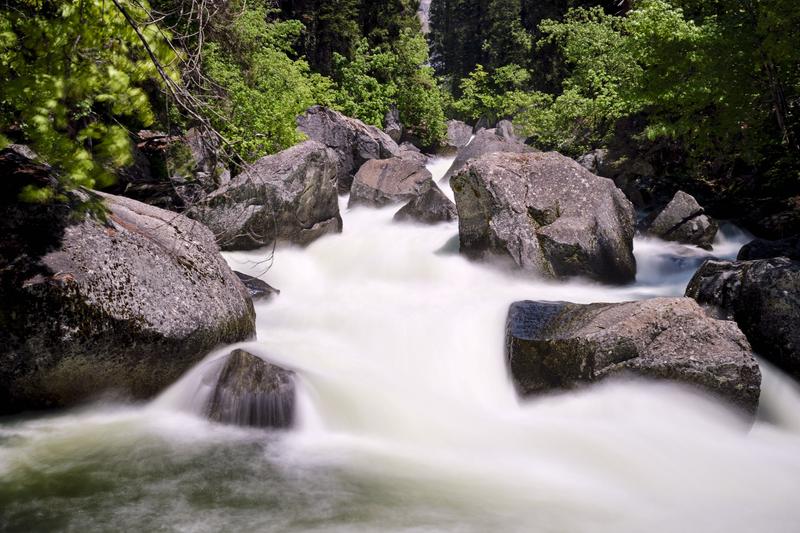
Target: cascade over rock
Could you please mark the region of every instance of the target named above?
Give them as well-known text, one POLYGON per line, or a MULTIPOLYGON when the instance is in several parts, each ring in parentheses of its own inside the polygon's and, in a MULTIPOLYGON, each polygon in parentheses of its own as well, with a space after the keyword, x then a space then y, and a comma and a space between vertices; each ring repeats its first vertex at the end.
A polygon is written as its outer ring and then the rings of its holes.
POLYGON ((293 424, 294 418, 296 388, 293 373, 278 366, 267 362, 241 349, 236 349, 228 356, 223 367, 208 406, 208 415, 211 420, 224 423, 245 426, 279 428, 288 428, 293 424))
POLYGON ((633 252, 634 214, 632 205, 610 180, 593 175, 574 161, 555 152, 545 153, 493 153, 471 161, 452 179, 458 213, 461 253, 476 259, 494 257, 508 259, 514 267, 545 277, 560 278, 572 276, 585 276, 599 281, 621 283, 633 281, 637 269, 633 252))
POLYGON ((359 170, 353 181, 349 202, 350 207, 360 205, 379 207, 412 199, 424 194, 434 185, 431 174, 421 162, 397 157, 389 159, 367 161, 359 170))
POLYGON ((759 367, 746 338, 733 322, 713 319, 705 314, 700 306, 688 298, 658 298, 637 302, 583 305, 563 302, 516 302, 510 307, 506 328, 506 356, 513 380, 520 395, 527 396, 557 390, 571 389, 579 385, 626 374, 681 382, 699 387, 728 401, 751 414, 755 414, 758 404, 761 378, 759 367))
POLYGON ((464 167, 470 159, 477 158, 483 155, 499 152, 514 153, 534 152, 532 148, 513 138, 508 138, 503 130, 491 129, 482 129, 476 133, 473 140, 459 149, 455 159, 450 167, 440 182, 445 184, 464 167))
POLYGON ((228 250, 246 250, 268 246, 277 240, 305 245, 324 235, 342 231, 342 222, 338 207, 337 184, 337 159, 335 153, 316 141, 307 141, 276 154, 261 158, 236 177, 190 209, 187 215, 204 223, 213 231, 221 248, 228 250))
POLYGON ((78 191, 46 204, 29 204, 16 201, 20 189, 30 183, 55 185, 53 170, 5 150, 0 155, 0 289, 0 413, 73 405, 110 390, 141 399, 157 394, 218 345, 248 340, 255 334, 254 309, 246 289, 222 259, 211 232, 201 224, 183 216, 123 197, 94 193, 107 211, 103 223, 79 210, 91 196, 78 191))
POLYGON ((337 176, 339 192, 343 194, 349 192, 355 172, 368 160, 389 158, 399 155, 400 149, 395 141, 388 135, 374 126, 367 125, 356 119, 350 118, 334 110, 321 106, 313 106, 304 114, 297 118, 298 129, 312 140, 320 142, 333 150, 336 154, 338 163, 337 176))
POLYGON ((735 320, 759 355, 800 380, 800 263, 783 257, 749 261, 725 261, 707 260, 697 271, 686 289, 686 295, 728 320, 735 320))

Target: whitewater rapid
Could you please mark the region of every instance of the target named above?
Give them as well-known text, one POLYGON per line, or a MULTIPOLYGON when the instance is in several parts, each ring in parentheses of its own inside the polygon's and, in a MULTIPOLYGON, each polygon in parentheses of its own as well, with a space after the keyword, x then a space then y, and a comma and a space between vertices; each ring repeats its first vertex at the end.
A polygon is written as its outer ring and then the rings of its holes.
MULTIPOLYGON (((268 270, 264 252, 224 254, 233 268, 262 278, 282 291, 274 301, 256 304, 258 341, 242 345, 249 351, 297 371, 299 379, 299 427, 289 432, 268 432, 211 424, 194 414, 212 389, 216 370, 229 347, 213 354, 155 401, 143 406, 98 404, 78 411, 35 419, 0 421, 0 503, 9 505, 18 520, 54 513, 63 501, 35 484, 25 494, 27 475, 42 480, 103 480, 103 497, 90 493, 59 514, 73 530, 133 529, 161 526, 171 530, 347 531, 714 532, 796 532, 800 527, 800 389, 777 371, 765 364, 760 420, 752 428, 725 407, 692 391, 664 383, 615 382, 520 403, 514 392, 503 359, 504 322, 509 303, 522 299, 610 302, 682 294, 690 275, 709 252, 654 240, 636 239, 635 248, 639 269, 637 284, 615 288, 585 281, 542 282, 464 260, 457 252, 457 223, 427 227, 394 223, 392 217, 397 208, 348 210, 342 198, 344 233, 320 239, 306 248, 282 247, 268 270), (42 506, 32 503, 43 489, 42 506)), ((747 236, 730 228, 718 239, 713 256, 733 257, 747 236)), ((452 160, 440 159, 429 165, 437 181, 452 160)))

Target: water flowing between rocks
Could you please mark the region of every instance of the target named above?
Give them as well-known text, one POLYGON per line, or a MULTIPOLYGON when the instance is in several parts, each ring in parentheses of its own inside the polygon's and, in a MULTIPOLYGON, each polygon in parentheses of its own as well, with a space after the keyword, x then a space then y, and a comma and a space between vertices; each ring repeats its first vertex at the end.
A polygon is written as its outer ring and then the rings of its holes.
MULTIPOLYGON (((580 391, 519 402, 509 379, 503 357, 504 320, 510 302, 522 299, 609 302, 682 294, 693 271, 706 256, 733 257, 747 237, 727 227, 712 252, 641 238, 634 244, 640 272, 636 284, 618 288, 585 282, 542 282, 505 273, 491 266, 472 263, 457 255, 457 223, 427 227, 394 223, 392 217, 397 208, 347 210, 343 199, 344 234, 324 238, 305 248, 279 248, 274 266, 265 274, 264 252, 225 254, 232 268, 263 277, 283 292, 271 302, 256 305, 259 340, 241 347, 298 372, 298 427, 290 431, 267 431, 212 424, 197 414, 211 392, 220 363, 230 347, 211 355, 152 403, 132 406, 106 400, 63 413, 0 420, 0 530, 27 526, 28 530, 327 531, 492 531, 560 532, 797 531, 800 515, 795 496, 800 492, 800 388, 765 365, 760 417, 752 428, 724 407, 683 387, 645 382, 612 382, 580 391)), ((437 182, 453 159, 434 159, 429 166, 437 182)))

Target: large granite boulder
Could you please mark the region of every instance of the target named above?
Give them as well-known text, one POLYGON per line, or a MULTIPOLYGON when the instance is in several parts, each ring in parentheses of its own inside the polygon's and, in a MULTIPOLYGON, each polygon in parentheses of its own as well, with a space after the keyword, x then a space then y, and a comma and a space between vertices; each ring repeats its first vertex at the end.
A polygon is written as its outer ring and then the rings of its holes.
POLYGON ((206 227, 181 215, 125 198, 102 194, 62 192, 63 196, 47 204, 27 204, 16 201, 20 190, 30 184, 58 186, 50 168, 0 151, 0 364, 0 413, 73 405, 111 390, 136 398, 149 398, 165 388, 216 346, 246 340, 255 334, 253 306, 247 291, 222 258, 211 233, 206 227), (103 209, 104 221, 88 216, 86 208, 103 209))
POLYGON ((415 222, 423 224, 435 224, 441 222, 447 222, 455 220, 457 217, 456 205, 434 184, 425 194, 418 196, 410 201, 394 215, 394 220, 402 222, 415 222))
POLYGON ((655 217, 647 228, 647 232, 664 240, 680 242, 686 244, 692 244, 705 249, 711 249, 718 227, 717 223, 705 213, 704 209, 700 206, 694 197, 682 191, 678 191, 673 198, 655 217))
POLYGON ((649 378, 669 380, 693 385, 724 399, 751 414, 757 410, 760 391, 760 370, 746 338, 733 322, 713 319, 705 314, 700 306, 688 298, 660 298, 638 302, 584 305, 560 302, 516 302, 510 308, 506 328, 506 355, 512 378, 520 395, 527 396, 557 390, 570 389, 580 385, 627 374, 649 378))
POLYGON ((277 241, 306 245, 323 235, 341 232, 342 222, 339 210, 337 190, 337 155, 322 144, 314 141, 307 141, 279 153, 261 158, 236 177, 187 211, 187 215, 206 224, 214 233, 221 248, 228 250, 248 250, 267 246, 277 241))
POLYGON ((348 207, 362 205, 373 207, 380 207, 409 200, 425 194, 433 185, 432 175, 421 162, 397 157, 389 159, 367 161, 359 170, 353 181, 348 207))
POLYGON ((742 247, 739 252, 737 258, 739 260, 746 260, 767 259, 777 257, 785 257, 795 260, 800 260, 800 235, 783 239, 775 240, 755 239, 742 247))
POLYGON ((208 417, 213 421, 235 425, 268 428, 290 428, 295 418, 295 400, 296 390, 293 372, 267 362, 243 350, 236 349, 227 357, 208 405, 208 417))
POLYGON ((500 152, 511 153, 522 153, 535 151, 532 148, 512 138, 508 138, 502 130, 492 129, 484 129, 477 132, 473 140, 466 145, 459 149, 455 159, 450 167, 440 182, 445 184, 465 166, 469 160, 488 154, 500 152))
POLYGON ((735 320, 759 355, 800 380, 800 263, 784 258, 734 262, 708 260, 697 271, 687 287, 686 294, 719 314, 724 319, 735 320))
POLYGON ((376 127, 367 125, 358 120, 350 118, 338 112, 322 106, 314 106, 297 119, 298 128, 312 140, 318 141, 335 151, 338 163, 337 177, 339 186, 339 192, 343 194, 349 192, 355 172, 368 160, 390 158, 398 155, 400 150, 396 142, 387 134, 376 127))
POLYGON ((461 253, 473 258, 506 258, 516 268, 550 278, 583 276, 603 282, 622 283, 634 281, 637 266, 633 254, 634 214, 632 205, 610 180, 593 175, 574 161, 555 152, 522 154, 495 153, 473 160, 453 178, 451 185, 454 191, 458 213, 461 253))
POLYGON ((596 149, 579 156, 576 160, 579 164, 594 174, 605 177, 604 173, 605 169, 605 162, 608 156, 608 149, 596 149))
POLYGON ((456 152, 468 144, 473 134, 473 127, 459 120, 449 120, 447 123, 447 131, 446 140, 442 150, 443 152, 448 153, 456 152))

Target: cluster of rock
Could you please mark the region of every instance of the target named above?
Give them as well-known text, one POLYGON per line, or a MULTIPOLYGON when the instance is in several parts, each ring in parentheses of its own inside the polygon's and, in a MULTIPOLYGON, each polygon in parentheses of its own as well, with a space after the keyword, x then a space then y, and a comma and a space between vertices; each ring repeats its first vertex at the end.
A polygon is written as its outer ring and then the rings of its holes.
MULTIPOLYGON (((197 132, 175 137, 140 131, 136 165, 124 174, 117 191, 133 198, 83 191, 72 191, 50 205, 21 204, 15 199, 26 185, 58 185, 54 171, 18 149, 1 151, 0 294, 0 342, 0 413, 73 404, 110 389, 140 399, 156 394, 216 346, 251 339, 255 334, 253 301, 274 298, 279 292, 258 278, 230 270, 218 251, 255 249, 283 242, 306 245, 325 235, 343 231, 338 194, 349 193, 349 206, 378 208, 403 204, 394 220, 429 224, 458 220, 460 252, 471 259, 500 262, 523 274, 556 279, 578 276, 605 283, 629 283, 637 276, 632 242, 636 228, 634 204, 641 204, 606 177, 606 153, 598 150, 576 161, 554 152, 542 153, 527 145, 508 120, 489 128, 450 121, 444 152, 457 154, 444 179, 454 191, 455 204, 444 194, 426 168, 427 156, 409 142, 395 108, 387 114, 385 131, 317 105, 298 119, 298 127, 310 140, 255 162, 232 177, 213 156, 214 147, 197 132), (106 219, 73 214, 89 200, 103 208, 106 219)), ((800 379, 800 286, 800 238, 776 242, 756 241, 742 249, 738 262, 708 261, 698 270, 684 297, 612 304, 517 302, 510 307, 506 328, 506 357, 515 385, 522 396, 572 388, 622 375, 670 380, 698 387, 753 415, 758 405, 760 374, 754 351, 800 379)), ((294 419, 294 374, 239 349, 228 356, 207 409, 211 420, 265 427, 288 427, 294 419)), ((680 190, 637 226, 640 231, 663 239, 710 248, 718 227, 694 198, 680 190)))

